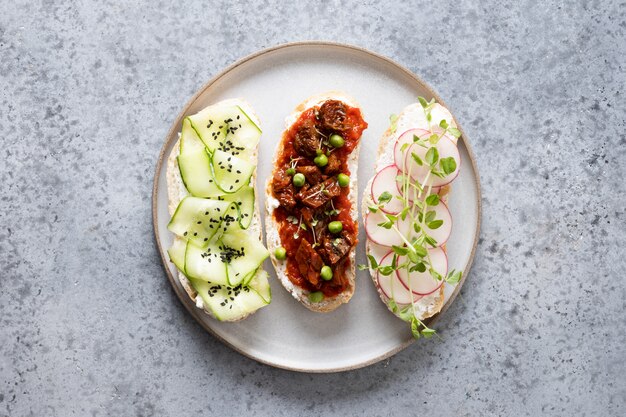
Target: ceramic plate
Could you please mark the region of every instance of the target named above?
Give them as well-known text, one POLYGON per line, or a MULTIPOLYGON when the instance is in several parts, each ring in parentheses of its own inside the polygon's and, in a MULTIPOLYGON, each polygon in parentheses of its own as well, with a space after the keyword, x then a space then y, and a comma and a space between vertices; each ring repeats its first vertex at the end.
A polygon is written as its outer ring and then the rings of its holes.
MULTIPOLYGON (((175 266, 169 262, 166 252, 172 242, 172 234, 168 232, 167 191, 164 161, 174 145, 184 117, 220 100, 237 97, 245 98, 254 108, 261 120, 263 132, 259 152, 257 190, 263 190, 266 179, 271 175, 271 163, 276 144, 285 126, 284 120, 300 102, 311 95, 329 90, 343 90, 357 100, 369 125, 361 140, 358 179, 360 197, 364 186, 373 174, 379 139, 388 126, 390 114, 400 112, 406 105, 416 102, 418 95, 444 103, 424 82, 395 62, 366 50, 346 45, 314 42, 283 45, 259 52, 236 63, 212 79, 194 96, 175 120, 163 146, 156 170, 153 197, 153 217, 156 239, 168 277, 183 304, 205 329, 239 352, 260 362, 286 369, 309 372, 330 372, 358 368, 385 359, 409 345, 413 341, 408 326, 390 313, 379 298, 367 271, 357 271, 355 294, 349 303, 330 313, 322 314, 309 311, 287 293, 278 281, 269 259, 263 267, 270 272, 272 303, 244 321, 233 323, 217 322, 195 307, 175 277, 175 266)), ((459 146, 462 162, 461 173, 454 183, 449 203, 454 223, 452 235, 447 245, 450 267, 463 270, 465 279, 469 271, 478 237, 480 218, 480 190, 477 170, 467 137, 463 134, 459 146)), ((365 263, 363 220, 359 219, 359 244, 357 248, 357 263, 365 263)), ((448 289, 442 315, 460 289, 462 281, 453 292, 448 289)), ((258 204, 264 208, 265 197, 263 192, 258 192, 258 204)))

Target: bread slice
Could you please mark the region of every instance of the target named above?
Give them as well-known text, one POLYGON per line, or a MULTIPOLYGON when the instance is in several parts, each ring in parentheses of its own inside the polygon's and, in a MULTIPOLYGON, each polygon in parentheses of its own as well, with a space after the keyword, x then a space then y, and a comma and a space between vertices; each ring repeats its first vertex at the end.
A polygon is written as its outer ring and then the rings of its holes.
MULTIPOLYGON (((399 136, 407 130, 415 128, 422 128, 427 125, 426 118, 422 107, 418 102, 408 106, 399 114, 395 124, 395 130, 390 126, 381 138, 377 152, 378 156, 375 169, 376 173, 384 167, 394 163, 394 145, 399 136)), ((415 303, 414 308, 416 317, 421 320, 431 317, 442 310, 444 299, 444 289, 442 285, 440 290, 423 297, 415 303)), ((434 104, 431 114, 433 118, 432 125, 437 126, 441 120, 445 118, 451 126, 456 128, 456 124, 450 112, 444 107, 438 104, 434 104)), ((361 210, 363 218, 367 214, 369 206, 375 205, 369 192, 375 175, 373 175, 364 189, 364 195, 362 201, 361 210)), ((392 312, 394 311, 389 307, 389 299, 379 288, 376 281, 376 274, 371 271, 370 275, 381 298, 392 312)), ((450 185, 445 185, 440 192, 441 200, 446 204, 450 185)), ((368 239, 366 243, 366 253, 369 254, 374 250, 373 245, 368 239)), ((451 139, 456 143, 457 139, 453 137, 451 139)))
MULTIPOLYGON (((278 231, 278 226, 274 220, 273 211, 280 205, 273 195, 271 185, 274 174, 277 168, 276 164, 281 141, 277 145, 274 155, 273 163, 274 169, 266 184, 266 216, 265 220, 266 236, 266 243, 270 253, 270 257, 280 281, 291 295, 309 309, 316 312, 330 312, 351 299, 355 288, 355 256, 356 244, 349 253, 350 268, 345 271, 349 284, 345 291, 334 297, 326 297, 321 302, 311 303, 308 297, 309 292, 293 284, 289 279, 286 272, 287 263, 276 260, 274 250, 282 245, 278 231)), ((295 123, 304 111, 314 106, 319 105, 330 99, 339 100, 352 107, 359 108, 355 100, 343 92, 337 91, 329 91, 311 97, 300 103, 286 119, 285 133, 293 123, 295 123)), ((350 174, 350 181, 349 198, 351 202, 351 217, 358 225, 357 179, 358 157, 360 146, 360 141, 348 157, 347 164, 350 174)))
MULTIPOLYGON (((178 139, 167 159, 167 167, 166 172, 168 196, 168 211, 171 217, 173 215, 181 200, 189 194, 186 189, 181 177, 177 159, 180 149, 180 142, 178 139)), ((215 318, 213 314, 208 307, 205 308, 202 298, 197 295, 197 293, 187 278, 182 272, 177 270, 177 275, 181 284, 191 299, 195 303, 197 308, 203 309, 205 313, 215 318)), ((242 99, 229 99, 214 104, 227 106, 232 105, 239 105, 252 120, 260 127, 260 123, 258 117, 254 112, 251 106, 242 99)), ((258 237, 262 241, 262 229, 260 215, 260 211, 257 203, 255 200, 255 208, 250 226, 247 230, 253 235, 258 237)), ((250 181, 251 185, 256 189, 256 167, 250 181)), ((258 156, 258 144, 252 157, 256 163, 258 156)), ((233 321, 237 321, 246 319, 251 313, 238 319, 233 321)), ((180 239, 178 236, 174 239, 180 239)))

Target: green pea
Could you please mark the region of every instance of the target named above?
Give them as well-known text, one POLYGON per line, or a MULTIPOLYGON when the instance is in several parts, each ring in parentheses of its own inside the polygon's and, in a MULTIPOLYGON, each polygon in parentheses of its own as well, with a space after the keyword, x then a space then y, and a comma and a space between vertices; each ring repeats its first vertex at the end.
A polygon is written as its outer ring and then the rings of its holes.
POLYGON ((298 173, 294 175, 292 181, 295 187, 302 187, 305 183, 305 177, 302 173, 298 173))
POLYGON ((328 163, 328 159, 326 155, 322 154, 321 154, 314 158, 314 163, 319 167, 323 167, 327 165, 328 163))
POLYGON ((342 223, 339 221, 333 221, 328 224, 328 229, 331 233, 336 234, 342 231, 343 227, 342 223))
POLYGON ((333 272, 331 268, 329 266, 325 265, 321 268, 320 274, 321 278, 326 281, 328 281, 332 279, 333 277, 333 272))
POLYGON ((278 247, 275 251, 275 256, 277 260, 285 260, 286 258, 286 249, 283 247, 278 247))
POLYGON ((309 298, 310 302, 315 303, 321 302, 324 298, 324 294, 320 291, 316 291, 318 292, 312 292, 309 294, 309 298))
POLYGON ((345 142, 344 140, 341 136, 337 134, 334 134, 330 136, 329 141, 330 145, 336 148, 339 148, 343 146, 345 142))
POLYGON ((292 176, 294 175, 296 171, 295 170, 294 168, 288 168, 286 171, 287 175, 292 176))
POLYGON ((338 178, 338 183, 340 187, 345 187, 349 186, 350 182, 350 178, 348 175, 341 173, 340 173, 337 178, 338 178))

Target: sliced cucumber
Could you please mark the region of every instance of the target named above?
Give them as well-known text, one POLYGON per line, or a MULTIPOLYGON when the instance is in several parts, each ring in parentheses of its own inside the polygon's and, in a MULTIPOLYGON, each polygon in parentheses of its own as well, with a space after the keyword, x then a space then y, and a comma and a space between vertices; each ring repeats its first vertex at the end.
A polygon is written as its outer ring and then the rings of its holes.
POLYGON ((219 150, 213 152, 212 161, 213 175, 218 187, 226 193, 234 193, 244 186, 249 184, 250 178, 254 172, 255 166, 245 160, 219 150))
POLYGON ((245 285, 243 286, 249 285, 252 280, 260 270, 260 267, 255 270, 252 271, 245 276, 242 281, 241 285, 245 285))
POLYGON ((177 159, 182 180, 186 188, 191 195, 199 197, 215 197, 224 194, 217 185, 212 175, 210 157, 206 150, 205 146, 191 125, 189 118, 185 118, 183 122, 182 132, 180 140, 180 152, 177 159))
POLYGON ((228 128, 228 123, 226 123, 234 109, 232 107, 214 106, 210 106, 189 117, 192 125, 202 141, 211 152, 222 144, 226 137, 226 133, 228 128))
POLYGON ((251 224, 254 212, 255 197, 254 188, 251 186, 243 186, 235 195, 237 199, 232 200, 237 204, 239 212, 239 224, 242 229, 247 229, 251 224))
POLYGON ((203 248, 207 247, 219 229, 223 215, 231 203, 226 201, 199 198, 187 196, 179 204, 168 226, 168 230, 179 236, 187 239, 198 246, 203 248))
POLYGON ((189 117, 194 128, 208 149, 212 152, 218 149, 236 155, 249 157, 255 149, 261 134, 261 130, 239 106, 209 106, 196 114, 189 117))
POLYGON ((201 280, 191 279, 192 285, 202 299, 204 303, 218 320, 223 321, 231 321, 239 319, 251 313, 268 304, 271 299, 271 291, 267 277, 267 273, 262 273, 257 274, 249 286, 243 286, 241 285, 233 287, 209 283, 201 280))
POLYGON ((180 154, 177 158, 182 180, 186 188, 191 195, 198 197, 215 197, 225 194, 217 185, 213 177, 210 164, 210 158, 204 149, 204 144, 203 148, 200 152, 192 153, 180 154))
POLYGON ((267 270, 259 269, 252 275, 252 279, 249 283, 250 288, 257 292, 266 302, 268 305, 271 301, 271 288, 269 284, 267 270))
POLYGON ((185 256, 187 244, 186 240, 176 236, 174 239, 173 245, 168 249, 168 253, 170 260, 181 272, 185 272, 185 256))
POLYGON ((192 285, 202 299, 206 307, 212 312, 216 319, 223 321, 232 321, 240 319, 264 306, 268 304, 258 293, 247 286, 230 287, 192 279, 190 280, 192 285))
POLYGON ((226 264, 223 263, 221 257, 221 242, 215 240, 205 248, 200 248, 190 242, 186 245, 185 262, 185 274, 190 278, 197 280, 210 282, 214 284, 227 285, 226 264))
POLYGON ((180 154, 193 154, 206 149, 204 144, 193 127, 190 119, 188 117, 183 120, 181 133, 180 140, 180 154))
POLYGON ((262 132, 260 128, 244 110, 239 106, 237 106, 243 117, 238 119, 235 115, 235 120, 240 123, 234 123, 232 128, 236 128, 233 133, 234 139, 234 143, 239 145, 245 148, 244 154, 249 155, 253 154, 260 139, 262 132))
POLYGON ((216 197, 220 200, 232 202, 236 205, 237 211, 235 216, 238 220, 239 226, 242 229, 247 229, 251 223, 254 211, 255 197, 254 189, 252 186, 246 185, 233 194, 225 194, 222 196, 216 197))
POLYGON ((238 221, 239 217, 239 212, 237 206, 237 204, 233 202, 229 202, 229 205, 224 213, 218 232, 214 239, 220 239, 226 234, 242 230, 240 225, 238 221))
POLYGON ((222 236, 223 249, 228 251, 232 255, 228 260, 226 269, 229 285, 234 286, 240 284, 250 273, 258 268, 269 255, 269 251, 262 244, 257 237, 253 237, 244 231, 234 231, 222 236))

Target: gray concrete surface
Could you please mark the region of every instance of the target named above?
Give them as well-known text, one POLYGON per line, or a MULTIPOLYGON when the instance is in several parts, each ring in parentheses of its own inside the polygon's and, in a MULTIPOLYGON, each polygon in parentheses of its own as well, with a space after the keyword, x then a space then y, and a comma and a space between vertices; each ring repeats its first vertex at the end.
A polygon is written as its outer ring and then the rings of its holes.
POLYGON ((578 1, 572 2, 436 1, 392 6, 374 2, 230 2, 59 2, 3 1, 0 28, 0 416, 41 416, 256 415, 260 416, 491 415, 617 416, 626 414, 626 332, 625 326, 626 168, 626 4, 622 1, 578 1), (325 39, 357 44, 396 59, 420 75, 444 97, 473 142, 482 179, 484 220, 474 266, 460 298, 438 324, 445 341, 418 343, 389 360, 359 371, 327 375, 298 374, 262 366, 230 350, 201 329, 179 304, 164 275, 152 235, 150 196, 155 162, 169 125, 182 106, 203 82, 239 57, 278 43, 305 39, 325 39))

